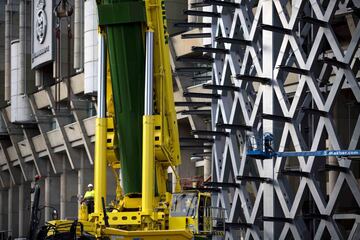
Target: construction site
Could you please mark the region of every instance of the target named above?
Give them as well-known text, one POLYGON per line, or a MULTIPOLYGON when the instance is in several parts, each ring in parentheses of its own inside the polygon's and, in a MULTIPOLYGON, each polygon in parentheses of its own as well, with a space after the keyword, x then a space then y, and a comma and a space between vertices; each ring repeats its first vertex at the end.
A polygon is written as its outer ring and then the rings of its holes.
POLYGON ((360 239, 360 0, 38 0, 0 0, 0 239, 45 240, 70 239, 88 240, 105 239, 139 240, 242 239, 268 240, 287 239, 360 239))

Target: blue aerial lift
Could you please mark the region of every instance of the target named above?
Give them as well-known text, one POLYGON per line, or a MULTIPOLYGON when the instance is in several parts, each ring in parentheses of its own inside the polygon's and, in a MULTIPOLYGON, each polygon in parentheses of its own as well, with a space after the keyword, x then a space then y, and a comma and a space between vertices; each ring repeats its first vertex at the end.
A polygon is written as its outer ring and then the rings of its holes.
POLYGON ((271 159, 275 157, 305 157, 309 156, 322 157, 327 157, 332 156, 339 157, 343 157, 360 156, 360 149, 354 150, 325 150, 313 151, 291 152, 275 152, 272 147, 272 143, 274 138, 272 134, 266 132, 263 137, 263 147, 256 147, 259 145, 254 142, 251 142, 251 149, 247 151, 247 156, 257 159, 271 159))

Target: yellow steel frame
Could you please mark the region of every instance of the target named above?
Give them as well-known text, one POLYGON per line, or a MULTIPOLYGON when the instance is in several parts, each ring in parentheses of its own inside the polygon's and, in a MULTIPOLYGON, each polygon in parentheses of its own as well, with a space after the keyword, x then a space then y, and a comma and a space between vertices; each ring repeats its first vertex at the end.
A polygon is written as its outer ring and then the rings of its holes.
MULTIPOLYGON (((83 231, 98 237, 102 236, 106 236, 111 239, 118 240, 132 240, 136 239, 147 240, 187 240, 192 239, 193 236, 191 232, 187 231, 177 230, 159 230, 137 231, 126 231, 119 229, 113 228, 111 227, 102 229, 100 228, 92 222, 86 222, 81 221, 83 227, 83 231)), ((56 227, 57 232, 68 232, 70 227, 69 227, 74 221, 68 220, 52 221, 48 223, 56 227)), ((80 231, 80 226, 77 229, 77 234, 79 237, 80 231)), ((55 232, 49 232, 49 235, 55 234, 55 232)))
MULTIPOLYGON (((110 166, 113 171, 117 183, 116 190, 116 200, 120 201, 122 192, 120 184, 119 172, 120 166, 120 162, 117 158, 115 152, 116 145, 115 145, 114 122, 114 107, 112 90, 111 83, 110 67, 107 64, 106 93, 106 104, 107 116, 103 118, 97 117, 96 121, 95 144, 94 179, 94 184, 96 187, 94 191, 94 213, 92 218, 99 219, 97 216, 98 214, 102 213, 103 209, 102 204, 102 198, 106 199, 106 180, 107 166, 110 166)), ((85 216, 84 210, 78 214, 85 216)), ((99 30, 99 34, 104 34, 100 28, 99 30)))
MULTIPOLYGON (((156 181, 158 193, 162 201, 166 200, 166 189, 167 171, 168 167, 172 167, 176 175, 175 167, 181 163, 178 130, 173 94, 172 78, 168 42, 169 37, 167 31, 164 0, 145 0, 145 5, 147 21, 146 31, 153 32, 154 40, 153 58, 154 72, 154 103, 155 115, 147 115, 143 117, 143 139, 142 192, 142 214, 147 215, 152 215, 154 208, 158 205, 154 202, 155 190, 154 185, 155 181, 155 177, 154 173, 156 173, 156 181)), ((180 190, 179 180, 177 182, 177 190, 180 190)))
MULTIPOLYGON (((145 0, 145 5, 147 21, 147 31, 154 31, 154 76, 155 104, 154 108, 156 111, 158 116, 154 118, 155 130, 154 135, 160 137, 155 143, 156 170, 160 170, 161 167, 165 173, 168 167, 175 167, 181 164, 179 139, 177 121, 174 103, 173 90, 173 85, 168 42, 169 40, 169 36, 167 32, 167 28, 165 12, 165 0, 145 0)), ((157 186, 160 194, 165 194, 166 190, 166 180, 167 174, 157 174, 157 186)), ((178 190, 180 190, 179 185, 178 186, 178 190)))
MULTIPOLYGON (((143 187, 140 207, 141 211, 114 211, 108 213, 110 226, 124 226, 129 225, 137 229, 157 230, 165 228, 165 220, 168 216, 171 194, 166 192, 167 170, 169 166, 173 168, 176 175, 175 167, 181 164, 177 121, 173 96, 172 77, 170 63, 168 40, 169 36, 166 30, 166 26, 165 6, 163 0, 144 0, 147 19, 145 30, 154 32, 154 47, 153 51, 154 79, 154 92, 155 111, 154 115, 145 115, 143 118, 143 162, 142 183, 143 187), (155 197, 155 183, 157 186, 157 190, 159 197, 155 197), (154 212, 155 207, 158 210, 154 212)), ((97 224, 103 226, 104 224, 101 198, 106 196, 106 166, 102 160, 107 159, 106 164, 110 166, 113 170, 118 181, 119 179, 118 172, 120 165, 114 150, 117 146, 114 140, 114 133, 108 129, 113 129, 114 106, 113 105, 110 72, 108 66, 107 71, 107 87, 106 91, 107 103, 107 118, 98 118, 96 128, 95 163, 95 186, 102 186, 95 192, 95 211, 87 218, 97 224)), ((138 204, 138 199, 133 199, 127 198, 121 195, 122 192, 119 184, 117 188, 117 200, 121 203, 116 206, 119 210, 125 205, 138 204)), ((82 207, 79 214, 81 220, 86 218, 86 207, 82 207)), ((177 181, 177 190, 180 191, 180 185, 177 181)))
POLYGON ((107 153, 106 144, 104 148, 104 139, 107 140, 107 118, 97 118, 96 121, 95 147, 95 156, 94 167, 95 171, 94 176, 95 176, 94 180, 94 184, 96 187, 94 193, 94 213, 98 213, 102 212, 103 207, 102 206, 102 200, 101 202, 102 197, 106 196, 106 181, 102 181, 106 178, 107 167, 106 160, 107 153))
MULTIPOLYGON (((192 239, 193 235, 186 227, 173 226, 169 228, 167 224, 169 216, 169 207, 171 200, 171 194, 166 191, 167 171, 168 167, 172 167, 176 175, 176 168, 181 162, 178 129, 173 96, 173 90, 168 41, 169 37, 167 31, 164 0, 144 0, 147 20, 145 29, 154 33, 153 63, 154 67, 154 115, 144 115, 143 120, 143 171, 142 176, 143 182, 142 199, 122 196, 119 180, 118 171, 121 167, 114 150, 117 146, 115 140, 113 131, 108 131, 114 128, 114 113, 113 98, 109 68, 107 68, 107 87, 106 91, 107 109, 107 118, 96 118, 95 163, 95 212, 88 215, 86 206, 82 205, 79 211, 79 221, 83 223, 84 230, 98 237, 105 236, 115 239, 133 239, 139 237, 144 240, 166 239, 179 240, 192 239), (116 195, 117 201, 116 209, 107 213, 111 227, 105 227, 101 198, 106 196, 106 166, 111 167, 114 171, 118 186, 116 195), (133 211, 125 210, 129 205, 142 211, 133 211), (158 197, 155 197, 155 183, 157 187, 158 197)), ((67 221, 59 220, 51 223, 59 226, 67 221)), ((178 180, 176 190, 180 191, 180 185, 178 180)))

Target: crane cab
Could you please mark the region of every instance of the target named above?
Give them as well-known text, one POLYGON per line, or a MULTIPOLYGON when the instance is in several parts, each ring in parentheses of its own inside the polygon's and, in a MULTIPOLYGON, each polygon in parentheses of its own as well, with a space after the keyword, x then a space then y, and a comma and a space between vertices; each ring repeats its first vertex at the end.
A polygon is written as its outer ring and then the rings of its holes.
POLYGON ((173 193, 172 198, 170 209, 169 228, 172 229, 187 229, 192 232, 196 236, 205 236, 211 234, 212 230, 211 202, 211 197, 210 193, 206 193, 197 191, 187 191, 189 192, 173 193))

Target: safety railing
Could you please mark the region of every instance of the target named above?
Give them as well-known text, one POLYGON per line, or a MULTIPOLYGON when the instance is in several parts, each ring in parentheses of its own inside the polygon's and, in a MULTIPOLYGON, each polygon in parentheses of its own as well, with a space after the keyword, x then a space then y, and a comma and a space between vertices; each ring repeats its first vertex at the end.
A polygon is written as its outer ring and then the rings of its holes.
POLYGON ((224 208, 216 207, 205 207, 204 210, 204 227, 204 232, 208 233, 210 235, 224 235, 225 233, 225 210, 224 208))

